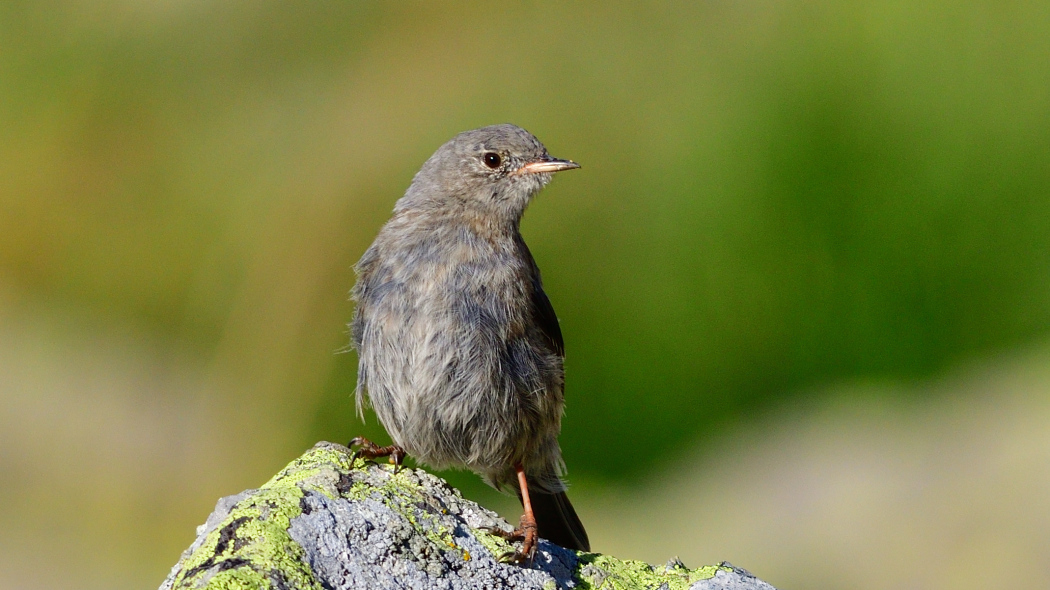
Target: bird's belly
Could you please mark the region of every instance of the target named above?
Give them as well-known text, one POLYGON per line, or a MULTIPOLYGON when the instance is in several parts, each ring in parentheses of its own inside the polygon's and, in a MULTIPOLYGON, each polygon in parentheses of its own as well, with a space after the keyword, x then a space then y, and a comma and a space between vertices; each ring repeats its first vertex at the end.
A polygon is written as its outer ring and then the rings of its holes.
POLYGON ((387 352, 384 365, 371 367, 368 387, 371 400, 379 418, 394 440, 416 458, 435 467, 466 466, 480 472, 518 463, 545 438, 557 435, 561 415, 560 366, 545 366, 561 359, 528 358, 529 343, 519 340, 502 341, 485 329, 457 329, 439 324, 428 329, 410 328, 383 345, 387 352), (515 349, 527 351, 523 354, 514 354, 515 349))

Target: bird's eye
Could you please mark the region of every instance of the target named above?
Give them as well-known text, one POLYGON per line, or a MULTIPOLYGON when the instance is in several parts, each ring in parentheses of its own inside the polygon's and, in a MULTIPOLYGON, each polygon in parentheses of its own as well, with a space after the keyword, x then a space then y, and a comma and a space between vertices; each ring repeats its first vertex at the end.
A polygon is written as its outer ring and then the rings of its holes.
POLYGON ((501 158, 499 154, 492 152, 488 152, 483 155, 483 161, 486 166, 492 169, 495 169, 499 167, 501 163, 501 158))

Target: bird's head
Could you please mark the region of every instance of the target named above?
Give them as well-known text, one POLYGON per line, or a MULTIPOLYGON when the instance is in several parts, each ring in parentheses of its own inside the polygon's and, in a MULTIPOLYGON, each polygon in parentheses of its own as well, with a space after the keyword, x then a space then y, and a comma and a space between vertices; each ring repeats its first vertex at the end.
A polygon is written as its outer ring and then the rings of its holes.
POLYGON ((422 208, 439 208, 444 209, 463 208, 478 214, 495 217, 502 221, 517 222, 533 196, 549 182, 555 172, 579 168, 575 162, 551 157, 542 143, 526 130, 511 124, 499 124, 460 133, 442 146, 430 157, 416 175, 404 198, 398 204, 397 209, 422 208))

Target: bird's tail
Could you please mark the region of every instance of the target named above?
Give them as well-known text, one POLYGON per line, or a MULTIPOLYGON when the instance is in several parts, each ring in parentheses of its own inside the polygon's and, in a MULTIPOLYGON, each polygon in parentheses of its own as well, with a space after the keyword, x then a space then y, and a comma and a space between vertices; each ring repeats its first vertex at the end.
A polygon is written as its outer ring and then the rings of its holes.
POLYGON ((582 551, 590 551, 589 539, 583 526, 565 492, 548 493, 538 490, 534 491, 530 490, 530 499, 537 524, 538 536, 565 548, 582 551))

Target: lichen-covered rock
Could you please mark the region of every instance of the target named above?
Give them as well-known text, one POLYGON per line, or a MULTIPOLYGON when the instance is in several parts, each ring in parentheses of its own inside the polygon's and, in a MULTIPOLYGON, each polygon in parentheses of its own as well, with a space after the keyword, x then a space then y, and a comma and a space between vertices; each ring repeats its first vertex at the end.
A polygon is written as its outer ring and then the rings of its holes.
POLYGON ((499 558, 514 547, 485 528, 513 528, 495 514, 467 500, 444 481, 422 470, 404 468, 394 473, 392 466, 352 461, 349 448, 321 442, 258 489, 221 499, 205 524, 198 528, 198 536, 161 586, 161 590, 188 588, 235 589, 322 589, 401 588, 424 589, 607 589, 773 590, 746 572, 726 563, 689 570, 675 559, 663 566, 568 550, 542 540, 531 568, 501 562, 499 558))

